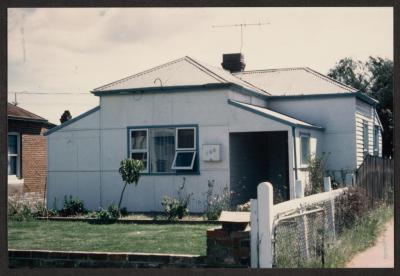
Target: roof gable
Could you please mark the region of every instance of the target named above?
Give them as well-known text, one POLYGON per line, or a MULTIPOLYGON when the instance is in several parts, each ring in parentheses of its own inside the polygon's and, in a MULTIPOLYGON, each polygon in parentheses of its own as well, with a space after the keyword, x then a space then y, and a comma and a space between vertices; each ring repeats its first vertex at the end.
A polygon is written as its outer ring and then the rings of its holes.
POLYGON ((164 64, 125 78, 100 87, 93 90, 93 92, 100 95, 99 92, 106 91, 146 88, 175 87, 190 86, 202 86, 210 84, 234 84, 244 88, 261 94, 268 95, 261 89, 245 81, 240 79, 221 68, 214 67, 197 61, 192 58, 186 56, 184 57, 164 64))
POLYGON ((309 95, 318 94, 346 93, 353 92, 357 92, 357 90, 319 73, 307 67, 300 67, 298 68, 294 68, 274 69, 264 70, 246 71, 234 74, 239 78, 246 81, 275 96, 309 95))

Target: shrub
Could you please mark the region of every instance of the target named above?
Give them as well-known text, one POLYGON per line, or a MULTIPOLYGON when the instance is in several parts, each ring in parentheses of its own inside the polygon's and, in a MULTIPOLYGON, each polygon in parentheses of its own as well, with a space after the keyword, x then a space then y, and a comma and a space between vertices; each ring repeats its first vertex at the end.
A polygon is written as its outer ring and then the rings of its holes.
POLYGON ((22 221, 24 221, 32 219, 34 215, 31 209, 28 205, 21 201, 17 199, 8 199, 8 208, 7 212, 8 216, 11 220, 22 221))
POLYGON ((100 207, 99 208, 96 212, 91 215, 91 217, 95 218, 97 223, 104 224, 108 224, 113 223, 117 220, 119 215, 117 207, 114 205, 110 205, 107 210, 100 207))
POLYGON ((181 219, 185 216, 188 215, 189 211, 188 207, 192 193, 186 194, 184 194, 185 180, 187 179, 183 178, 183 183, 180 187, 178 191, 178 199, 167 197, 169 196, 164 196, 162 203, 161 203, 164 208, 164 210, 168 220, 174 220, 177 218, 181 219))
POLYGON ((213 195, 214 180, 213 182, 209 180, 208 183, 208 189, 206 193, 206 197, 205 215, 208 221, 209 220, 217 220, 224 209, 226 211, 231 210, 230 198, 231 200, 231 194, 228 189, 228 187, 224 188, 221 194, 213 195))
POLYGON ((340 196, 335 199, 335 220, 338 227, 340 233, 344 228, 351 228, 355 223, 359 219, 363 217, 368 210, 367 202, 367 198, 365 190, 359 187, 350 188, 340 196))
POLYGON ((80 199, 76 197, 74 198, 70 195, 68 199, 65 195, 64 200, 64 207, 61 209, 60 214, 62 216, 74 216, 87 213, 87 211, 84 206, 84 202, 80 200, 80 199))
POLYGON ((324 153, 323 155, 319 156, 314 155, 310 156, 308 160, 309 164, 308 167, 309 181, 309 185, 306 186, 305 195, 305 196, 322 192, 323 190, 323 179, 325 175, 326 169, 326 158, 324 153))
POLYGON ((107 209, 109 213, 111 218, 113 219, 117 219, 119 216, 119 211, 117 206, 113 204, 110 204, 107 209))

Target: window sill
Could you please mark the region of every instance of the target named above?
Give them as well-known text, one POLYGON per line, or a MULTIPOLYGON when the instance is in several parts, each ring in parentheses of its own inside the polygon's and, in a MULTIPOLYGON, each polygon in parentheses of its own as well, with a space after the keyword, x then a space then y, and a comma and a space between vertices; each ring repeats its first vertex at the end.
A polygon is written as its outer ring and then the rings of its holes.
POLYGON ((22 192, 24 183, 24 179, 19 179, 15 176, 8 176, 8 192, 22 192))

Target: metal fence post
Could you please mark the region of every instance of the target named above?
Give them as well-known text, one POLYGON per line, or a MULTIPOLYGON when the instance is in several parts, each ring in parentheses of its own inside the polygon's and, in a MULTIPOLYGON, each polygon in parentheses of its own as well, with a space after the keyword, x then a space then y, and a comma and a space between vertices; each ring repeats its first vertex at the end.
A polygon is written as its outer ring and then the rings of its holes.
MULTIPOLYGON (((328 235, 330 239, 330 241, 335 241, 336 237, 335 230, 335 207, 334 198, 331 197, 331 198, 328 204, 327 213, 328 230, 330 230, 328 235)), ((330 192, 332 191, 331 182, 331 178, 329 177, 324 177, 324 191, 326 192, 330 192)))
MULTIPOLYGON (((299 233, 302 238, 303 246, 304 250, 301 250, 301 257, 304 261, 305 260, 309 259, 309 252, 308 231, 308 223, 307 218, 304 214, 303 216, 299 217, 299 221, 298 228, 299 233)), ((296 180, 296 198, 303 198, 304 196, 304 189, 305 191, 304 183, 300 180, 296 180)), ((303 208, 299 212, 301 213, 300 214, 304 212, 303 208)))
POLYGON ((258 200, 256 199, 251 199, 250 201, 251 215, 251 240, 250 244, 251 248, 251 268, 258 268, 259 266, 259 242, 258 211, 258 200))
POLYGON ((258 185, 257 189, 258 213, 259 237, 259 268, 272 268, 273 260, 273 249, 272 245, 273 223, 273 188, 270 182, 263 182, 258 185))

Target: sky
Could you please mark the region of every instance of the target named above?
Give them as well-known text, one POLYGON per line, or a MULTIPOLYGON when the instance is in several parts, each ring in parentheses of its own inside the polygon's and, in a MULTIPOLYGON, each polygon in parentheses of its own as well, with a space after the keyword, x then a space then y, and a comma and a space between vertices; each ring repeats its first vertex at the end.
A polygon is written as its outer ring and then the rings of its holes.
POLYGON ((8 10, 8 96, 10 102, 14 102, 17 91, 17 101, 18 105, 57 124, 64 110, 69 110, 74 117, 98 105, 100 100, 89 92, 95 88, 130 75, 187 55, 210 65, 220 66, 223 53, 239 52, 241 43, 240 27, 211 27, 215 25, 270 23, 262 26, 249 26, 244 28, 242 50, 247 70, 294 67, 306 66, 325 74, 342 58, 349 57, 364 61, 370 56, 378 56, 393 59, 393 8, 120 8, 68 8, 30 9, 14 8, 8 10))

